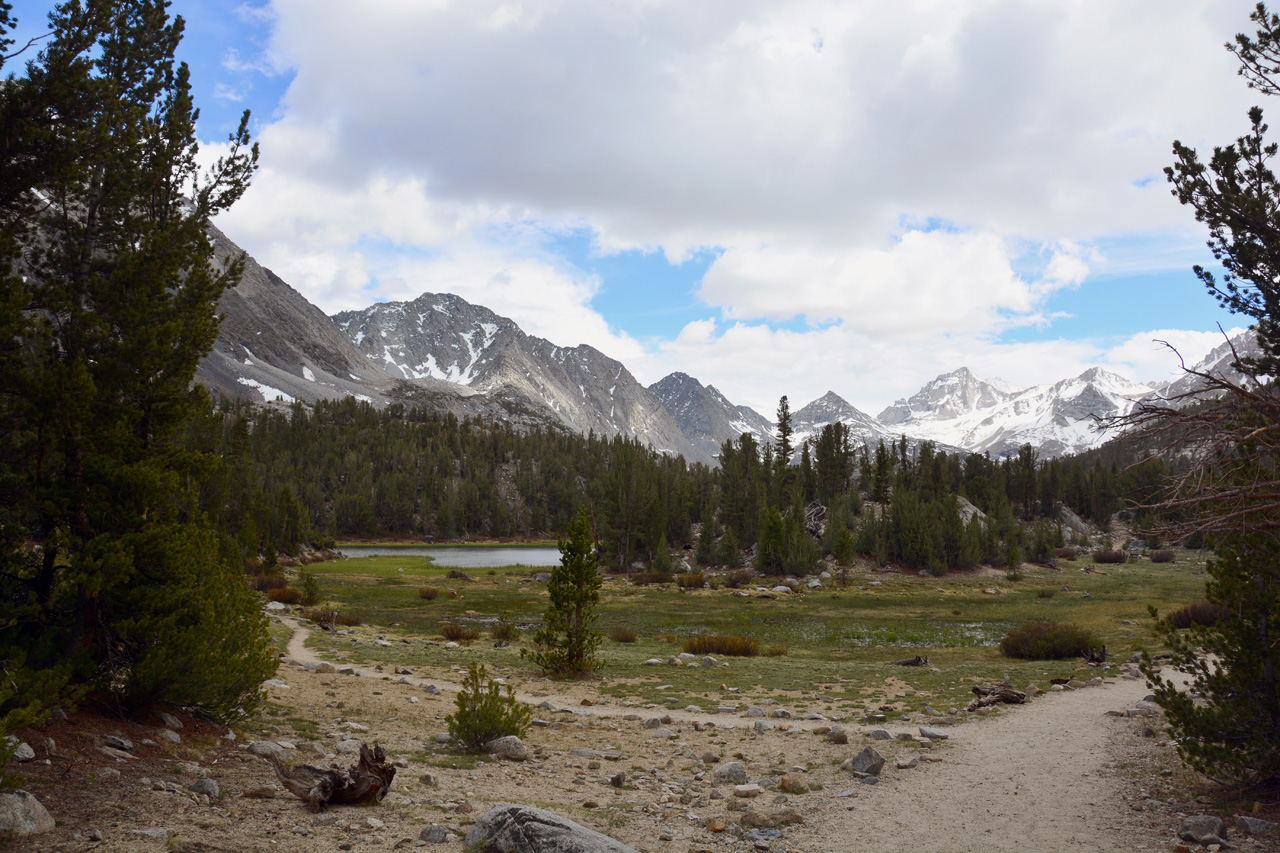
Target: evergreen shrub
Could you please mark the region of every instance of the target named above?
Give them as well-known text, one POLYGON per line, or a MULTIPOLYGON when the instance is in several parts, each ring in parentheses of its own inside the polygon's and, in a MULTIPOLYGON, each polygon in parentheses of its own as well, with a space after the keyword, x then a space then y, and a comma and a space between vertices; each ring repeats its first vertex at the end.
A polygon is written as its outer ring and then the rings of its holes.
POLYGON ((488 676, 485 666, 475 662, 470 667, 456 698, 457 711, 445 718, 449 733, 465 750, 479 752, 489 741, 506 736, 523 736, 531 723, 531 710, 516 699, 513 688, 507 684, 504 692, 502 686, 488 676))
POLYGON ((1103 642, 1085 628, 1077 625, 1052 622, 1024 623, 1010 630, 1000 642, 1000 652, 1007 657, 1031 660, 1059 660, 1082 656, 1089 649, 1103 648, 1103 642))
POLYGON ((726 574, 724 580, 724 586, 735 589, 745 586, 750 585, 752 581, 752 574, 750 570, 744 569, 737 569, 726 574))

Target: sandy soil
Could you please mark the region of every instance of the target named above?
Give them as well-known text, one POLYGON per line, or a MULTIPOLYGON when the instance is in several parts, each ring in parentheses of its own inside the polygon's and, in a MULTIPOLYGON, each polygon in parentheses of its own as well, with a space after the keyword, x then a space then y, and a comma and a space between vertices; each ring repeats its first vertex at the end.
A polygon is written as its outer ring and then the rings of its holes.
MULTIPOLYGON (((1196 802, 1167 802, 1185 774, 1161 775, 1178 763, 1156 720, 1107 716, 1105 712, 1131 707, 1148 692, 1142 682, 1107 676, 1102 685, 1043 695, 1031 703, 949 726, 950 739, 930 744, 866 739, 872 727, 848 724, 849 745, 831 744, 813 729, 830 724, 819 720, 771 720, 779 729, 757 735, 746 716, 632 707, 602 698, 588 684, 545 683, 547 690, 520 695, 523 700, 556 706, 533 712, 545 721, 525 736, 532 760, 520 763, 483 760, 461 769, 431 741, 452 709, 457 671, 397 673, 366 668, 358 676, 309 672, 300 665, 317 660, 297 623, 278 677, 289 686, 271 688, 272 700, 290 708, 289 716, 319 722, 317 746, 328 751, 344 733, 383 745, 402 767, 385 802, 377 808, 332 808, 317 818, 289 794, 270 799, 245 798, 245 792, 275 781, 268 763, 244 751, 246 741, 186 717, 182 745, 154 743, 158 722, 87 715, 28 734, 39 755, 23 769, 33 790, 58 821, 58 830, 12 845, 14 850, 191 851, 325 851, 405 848, 414 845, 425 827, 436 824, 452 833, 448 841, 426 845, 428 850, 460 851, 467 826, 493 803, 520 802, 550 808, 649 853, 754 850, 752 841, 734 835, 744 807, 763 813, 792 808, 803 818, 769 848, 776 851, 1110 851, 1169 850, 1178 815, 1203 810, 1196 802), (713 787, 703 756, 708 752, 745 762, 752 780, 803 769, 814 790, 803 794, 766 793, 749 801, 735 796, 732 786, 713 787), (870 743, 888 759, 878 785, 865 785, 839 768, 840 763, 870 743), (136 759, 112 758, 95 748, 101 736, 113 732, 134 739, 136 759), (222 796, 206 804, 185 789, 204 773, 219 783, 222 796), (668 713, 676 738, 656 738, 641 720, 668 713), (896 757, 922 757, 915 769, 896 769, 896 757), (169 829, 168 841, 134 834, 147 829, 169 829), (46 736, 57 740, 56 755, 41 747, 46 736), (627 775, 622 788, 608 782, 620 771, 627 775), (602 751, 603 755, 572 755, 574 748, 602 751), (119 770, 120 779, 102 778, 105 768, 119 770), (428 683, 442 689, 436 696, 423 691, 428 683)), ((925 720, 891 721, 883 728, 914 734, 925 720)), ((298 749, 289 760, 325 764, 321 756, 298 749)), ((304 746, 289 729, 270 736, 304 746)), ((1273 849, 1242 838, 1243 850, 1273 849)))

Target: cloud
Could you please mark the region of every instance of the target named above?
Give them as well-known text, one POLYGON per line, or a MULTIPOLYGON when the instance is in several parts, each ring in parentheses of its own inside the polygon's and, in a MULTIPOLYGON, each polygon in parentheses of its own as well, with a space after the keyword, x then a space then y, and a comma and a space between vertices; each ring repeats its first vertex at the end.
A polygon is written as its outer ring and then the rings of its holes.
POLYGON ((1182 365, 1191 368, 1213 349, 1243 331, 1242 326, 1221 331, 1204 331, 1165 329, 1139 332, 1107 350, 1099 360, 1109 365, 1113 370, 1138 380, 1155 382, 1175 379, 1182 375, 1182 365))
MULTIPOLYGON (((292 76, 274 120, 262 128, 263 167, 248 195, 219 222, 232 237, 328 312, 445 289, 492 308, 558 344, 589 343, 626 362, 646 383, 682 369, 769 413, 781 392, 803 401, 833 389, 870 412, 960 364, 1022 385, 1056 380, 1100 361, 1152 378, 1168 368, 1138 340, 1000 343, 1001 332, 1030 325, 1050 330, 1049 297, 1099 276, 1187 266, 1204 241, 1159 176, 1175 137, 1203 149, 1230 137, 1251 101, 1220 44, 1248 20, 1249 0, 1186 0, 1174 16, 1157 0, 1060 4, 999 0, 836 3, 828 0, 651 0, 638 4, 493 0, 368 3, 356 15, 340 0, 276 0, 238 13, 272 23, 272 38, 258 59, 227 53, 228 69, 292 76), (708 315, 661 339, 636 341, 591 307, 600 282, 549 252, 549 237, 570 228, 590 230, 599 251, 659 250, 675 263, 709 247, 718 253, 696 292, 708 315)), ((1199 346, 1196 332, 1178 333, 1184 346, 1199 346)))

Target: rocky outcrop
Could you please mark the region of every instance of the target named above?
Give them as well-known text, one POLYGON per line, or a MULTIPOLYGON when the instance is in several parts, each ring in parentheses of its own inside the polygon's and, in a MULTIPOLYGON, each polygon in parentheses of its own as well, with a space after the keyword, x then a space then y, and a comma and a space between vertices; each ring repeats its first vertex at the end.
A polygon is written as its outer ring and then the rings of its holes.
POLYGON ((751 434, 759 445, 774 441, 774 425, 766 418, 749 407, 735 405, 713 386, 705 386, 695 378, 681 372, 674 372, 648 388, 653 393, 689 440, 696 448, 711 456, 716 456, 725 440, 736 440, 744 433, 751 434))

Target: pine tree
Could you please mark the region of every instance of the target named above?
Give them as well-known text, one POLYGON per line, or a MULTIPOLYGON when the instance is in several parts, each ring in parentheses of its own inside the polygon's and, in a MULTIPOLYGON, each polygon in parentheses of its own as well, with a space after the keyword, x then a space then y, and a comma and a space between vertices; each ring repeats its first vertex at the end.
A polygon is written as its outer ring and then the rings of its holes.
POLYGON ((37 669, 74 667, 74 677, 128 701, 183 701, 226 715, 254 701, 261 681, 274 669, 260 612, 244 594, 228 549, 191 509, 192 482, 210 463, 181 450, 182 429, 204 398, 190 387, 195 368, 215 340, 217 299, 241 272, 237 262, 214 268, 209 219, 241 196, 256 165, 257 149, 249 144, 246 112, 224 158, 205 176, 196 167, 195 111, 187 67, 173 60, 184 27, 181 18, 169 20, 163 0, 65 2, 50 15, 52 37, 21 77, 0 88, 5 157, 0 162, 0 248, 10 263, 0 283, 0 490, 0 648, 37 669))
POLYGON ((591 527, 591 520, 586 508, 582 507, 569 527, 567 538, 558 543, 561 554, 561 564, 552 570, 548 586, 550 599, 541 627, 534 636, 535 650, 521 650, 547 673, 564 676, 581 675, 599 668, 600 662, 596 654, 603 637, 594 627, 598 620, 596 611, 602 579, 599 573, 599 558, 591 527))

